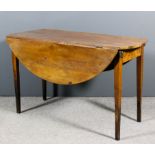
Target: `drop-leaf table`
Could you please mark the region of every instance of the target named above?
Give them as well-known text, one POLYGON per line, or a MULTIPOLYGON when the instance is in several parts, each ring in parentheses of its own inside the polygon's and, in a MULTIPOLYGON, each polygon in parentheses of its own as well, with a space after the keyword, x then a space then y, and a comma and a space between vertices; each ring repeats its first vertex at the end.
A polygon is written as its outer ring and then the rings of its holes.
POLYGON ((19 60, 30 72, 42 79, 43 100, 46 100, 46 80, 54 84, 54 96, 58 95, 57 94, 57 84, 65 85, 69 85, 78 84, 92 79, 97 76, 101 73, 106 70, 114 69, 114 87, 115 109, 115 139, 118 140, 120 139, 120 126, 121 108, 122 86, 122 66, 128 62, 135 58, 137 59, 137 121, 140 122, 141 120, 142 87, 143 75, 143 67, 144 51, 144 47, 146 43, 146 39, 140 39, 131 37, 117 36, 101 34, 90 33, 80 32, 75 32, 59 30, 47 29, 39 29, 41 30, 36 30, 19 33, 12 34, 8 35, 6 40, 10 47, 12 51, 12 58, 14 78, 15 87, 16 101, 17 113, 21 113, 20 87, 19 60))

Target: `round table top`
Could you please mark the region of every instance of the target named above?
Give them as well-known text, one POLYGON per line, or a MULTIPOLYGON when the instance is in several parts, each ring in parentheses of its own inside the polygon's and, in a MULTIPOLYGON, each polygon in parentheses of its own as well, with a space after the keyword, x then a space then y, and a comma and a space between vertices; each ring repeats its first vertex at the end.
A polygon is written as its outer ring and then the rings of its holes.
POLYGON ((126 53, 135 49, 138 49, 145 45, 147 39, 139 39, 131 37, 114 36, 110 35, 89 33, 79 32, 75 32, 59 30, 45 29, 37 30, 19 33, 13 34, 7 36, 7 41, 13 53, 26 68, 34 74, 43 79, 57 84, 75 84, 87 81, 95 77, 100 73, 106 69, 113 61, 116 57, 117 53, 121 50, 128 51, 124 53, 126 53))

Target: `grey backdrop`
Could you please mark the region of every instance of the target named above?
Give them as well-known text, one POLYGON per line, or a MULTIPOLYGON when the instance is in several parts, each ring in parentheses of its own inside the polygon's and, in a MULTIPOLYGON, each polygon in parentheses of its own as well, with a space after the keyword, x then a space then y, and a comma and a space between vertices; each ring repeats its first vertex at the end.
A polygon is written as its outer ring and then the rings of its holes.
MULTIPOLYGON (((155 12, 0 12, 0 96, 9 96, 14 95, 13 79, 12 74, 11 54, 9 48, 5 42, 5 38, 7 34, 17 32, 29 30, 34 29, 47 28, 51 28, 78 31, 83 31, 101 33, 105 33, 117 35, 125 35, 141 37, 147 37, 149 41, 145 49, 145 58, 144 87, 143 92, 144 96, 155 96, 155 73, 154 69, 155 65, 155 12)), ((71 86, 59 86, 59 95, 64 96, 113 96, 113 70, 108 72, 104 72, 93 80, 79 85, 71 86)), ((21 90, 23 96, 41 96, 41 80, 36 77, 29 72, 21 65, 21 90)), ((135 61, 133 61, 124 66, 123 73, 123 96, 136 96, 136 66, 135 61)), ((48 95, 52 95, 52 84, 48 84, 48 95)))

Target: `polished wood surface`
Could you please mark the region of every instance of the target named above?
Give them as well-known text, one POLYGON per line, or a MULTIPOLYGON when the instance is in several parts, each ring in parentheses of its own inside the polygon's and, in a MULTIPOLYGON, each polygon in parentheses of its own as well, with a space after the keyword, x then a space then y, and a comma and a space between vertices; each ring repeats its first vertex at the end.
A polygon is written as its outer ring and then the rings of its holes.
POLYGON ((66 31, 58 30, 42 29, 40 30, 30 31, 21 33, 13 34, 7 36, 7 41, 9 45, 12 50, 12 55, 15 86, 16 102, 17 112, 20 113, 21 112, 20 99, 20 83, 19 68, 19 64, 18 60, 30 71, 42 79, 42 83, 43 99, 46 100, 46 81, 53 82, 53 95, 55 98, 58 94, 58 84, 62 84, 66 85, 77 84, 92 79, 103 71, 110 69, 114 69, 114 85, 115 107, 115 139, 120 140, 121 109, 122 85, 122 69, 123 65, 137 57, 137 121, 140 122, 141 120, 142 89, 143 75, 143 71, 144 47, 146 43, 146 39, 141 39, 129 37, 115 36, 109 35, 66 31))
POLYGON ((40 30, 32 31, 27 32, 14 34, 7 36, 7 40, 13 52, 22 64, 24 64, 29 71, 41 78, 50 82, 58 84, 65 84, 63 85, 71 84, 75 84, 79 83, 84 82, 93 78, 99 74, 107 68, 115 57, 119 50, 129 50, 137 48, 145 44, 146 40, 127 37, 122 37, 107 35, 102 35, 90 33, 71 32, 58 30, 53 30, 44 29, 40 30))
POLYGON ((26 40, 31 42, 32 41, 38 42, 42 42, 46 43, 47 42, 59 44, 64 45, 78 46, 82 47, 95 48, 115 48, 121 50, 125 50, 137 48, 145 44, 147 40, 145 39, 141 39, 132 37, 118 36, 104 34, 100 34, 81 32, 76 32, 59 30, 47 29, 41 29, 39 30, 29 31, 20 33, 12 34, 8 35, 7 38, 9 39, 13 38, 14 39, 26 40))

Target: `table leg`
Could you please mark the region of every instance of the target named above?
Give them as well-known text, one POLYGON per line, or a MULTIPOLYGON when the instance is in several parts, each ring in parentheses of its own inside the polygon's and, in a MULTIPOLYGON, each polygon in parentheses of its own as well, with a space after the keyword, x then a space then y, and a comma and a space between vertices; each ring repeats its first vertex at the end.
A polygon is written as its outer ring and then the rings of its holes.
POLYGON ((53 84, 53 97, 57 97, 58 95, 58 85, 57 84, 53 84))
POLYGON ((142 87, 143 83, 142 85, 143 81, 143 68, 144 58, 143 49, 142 47, 142 52, 141 56, 137 57, 137 122, 141 122, 141 112, 142 98, 142 87))
POLYGON ((114 88, 115 104, 115 138, 116 140, 120 140, 120 129, 121 113, 121 105, 122 89, 122 59, 121 55, 119 55, 119 59, 114 69, 114 88))
POLYGON ((21 106, 20 91, 20 80, 19 65, 19 61, 16 56, 12 53, 12 62, 13 68, 14 82, 15 91, 16 101, 16 109, 17 113, 21 113, 21 106))
MULTIPOLYGON (((47 81, 46 80, 42 80, 42 88, 43 100, 47 100, 47 81)), ((53 97, 57 97, 58 95, 58 85, 57 84, 53 84, 53 97)))
POLYGON ((42 80, 42 88, 43 100, 47 100, 47 84, 46 80, 42 80))

